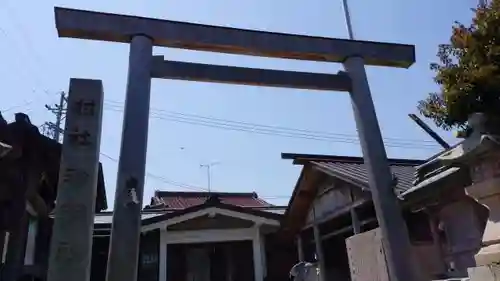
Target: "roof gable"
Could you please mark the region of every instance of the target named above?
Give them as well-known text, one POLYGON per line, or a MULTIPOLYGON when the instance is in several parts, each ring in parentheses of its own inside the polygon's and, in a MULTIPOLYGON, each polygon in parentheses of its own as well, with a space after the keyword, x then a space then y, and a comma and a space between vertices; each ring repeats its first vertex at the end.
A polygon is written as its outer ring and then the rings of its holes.
POLYGON ((281 214, 274 213, 256 209, 248 208, 222 203, 217 196, 211 196, 205 203, 184 209, 171 212, 158 216, 146 219, 141 222, 146 229, 151 229, 161 227, 166 227, 196 218, 208 215, 209 216, 221 215, 240 219, 250 221, 257 224, 265 224, 279 226, 282 216, 281 214))

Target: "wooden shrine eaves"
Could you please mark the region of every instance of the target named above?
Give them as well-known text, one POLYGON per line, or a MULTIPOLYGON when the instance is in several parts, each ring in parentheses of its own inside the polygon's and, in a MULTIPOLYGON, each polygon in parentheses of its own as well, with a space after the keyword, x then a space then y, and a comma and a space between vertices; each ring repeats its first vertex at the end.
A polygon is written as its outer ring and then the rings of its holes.
POLYGON ((368 65, 409 68, 415 61, 415 49, 413 45, 360 41, 258 31, 181 22, 107 13, 80 10, 56 7, 55 12, 57 30, 60 37, 75 38, 126 43, 131 41, 132 36, 142 34, 153 38, 154 45, 159 46, 195 50, 258 56, 316 61, 341 62, 351 56, 362 56, 368 65))
POLYGON ((152 77, 157 78, 221 83, 260 86, 277 87, 305 89, 335 91, 350 91, 351 87, 351 80, 347 73, 334 74, 312 73, 290 71, 278 70, 262 69, 228 66, 214 65, 195 63, 172 61, 164 61, 163 56, 154 56, 154 60, 152 68, 152 77))

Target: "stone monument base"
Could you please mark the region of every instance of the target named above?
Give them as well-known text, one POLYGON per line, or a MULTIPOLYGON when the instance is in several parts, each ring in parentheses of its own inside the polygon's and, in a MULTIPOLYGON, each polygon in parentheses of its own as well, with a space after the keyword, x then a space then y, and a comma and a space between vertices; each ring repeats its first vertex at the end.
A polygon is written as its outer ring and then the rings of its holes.
POLYGON ((500 265, 498 261, 500 261, 500 244, 495 244, 485 247, 481 248, 481 249, 475 256, 476 263, 478 267, 483 266, 487 266, 494 265, 498 264, 499 267, 500 265))
POLYGON ((471 281, 500 281, 500 265, 490 265, 486 266, 481 266, 470 268, 468 269, 469 279, 471 281))

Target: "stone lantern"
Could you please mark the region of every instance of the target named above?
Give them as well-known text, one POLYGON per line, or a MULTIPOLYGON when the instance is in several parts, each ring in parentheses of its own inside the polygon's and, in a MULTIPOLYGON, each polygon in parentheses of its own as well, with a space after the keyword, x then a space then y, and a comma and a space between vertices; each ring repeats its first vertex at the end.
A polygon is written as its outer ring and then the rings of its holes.
POLYGON ((487 118, 484 114, 478 113, 471 115, 468 121, 471 131, 470 135, 459 145, 441 156, 440 160, 445 164, 467 168, 471 174, 472 184, 465 189, 467 194, 489 210, 488 218, 479 216, 478 225, 482 231, 484 229, 481 248, 475 256, 476 264, 478 268, 485 267, 490 272, 492 266, 498 270, 500 263, 500 135, 498 131, 500 128, 499 123, 487 118))

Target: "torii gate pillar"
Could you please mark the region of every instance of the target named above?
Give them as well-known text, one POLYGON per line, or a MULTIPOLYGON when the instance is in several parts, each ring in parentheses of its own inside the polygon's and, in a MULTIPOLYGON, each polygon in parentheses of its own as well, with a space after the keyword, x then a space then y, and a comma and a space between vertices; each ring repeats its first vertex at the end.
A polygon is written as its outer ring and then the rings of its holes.
POLYGON ((129 63, 121 143, 112 225, 106 280, 137 280, 131 277, 137 275, 137 258, 139 254, 140 229, 141 225, 141 213, 143 198, 147 147, 150 100, 152 49, 152 39, 143 35, 134 35, 130 44, 129 63))

